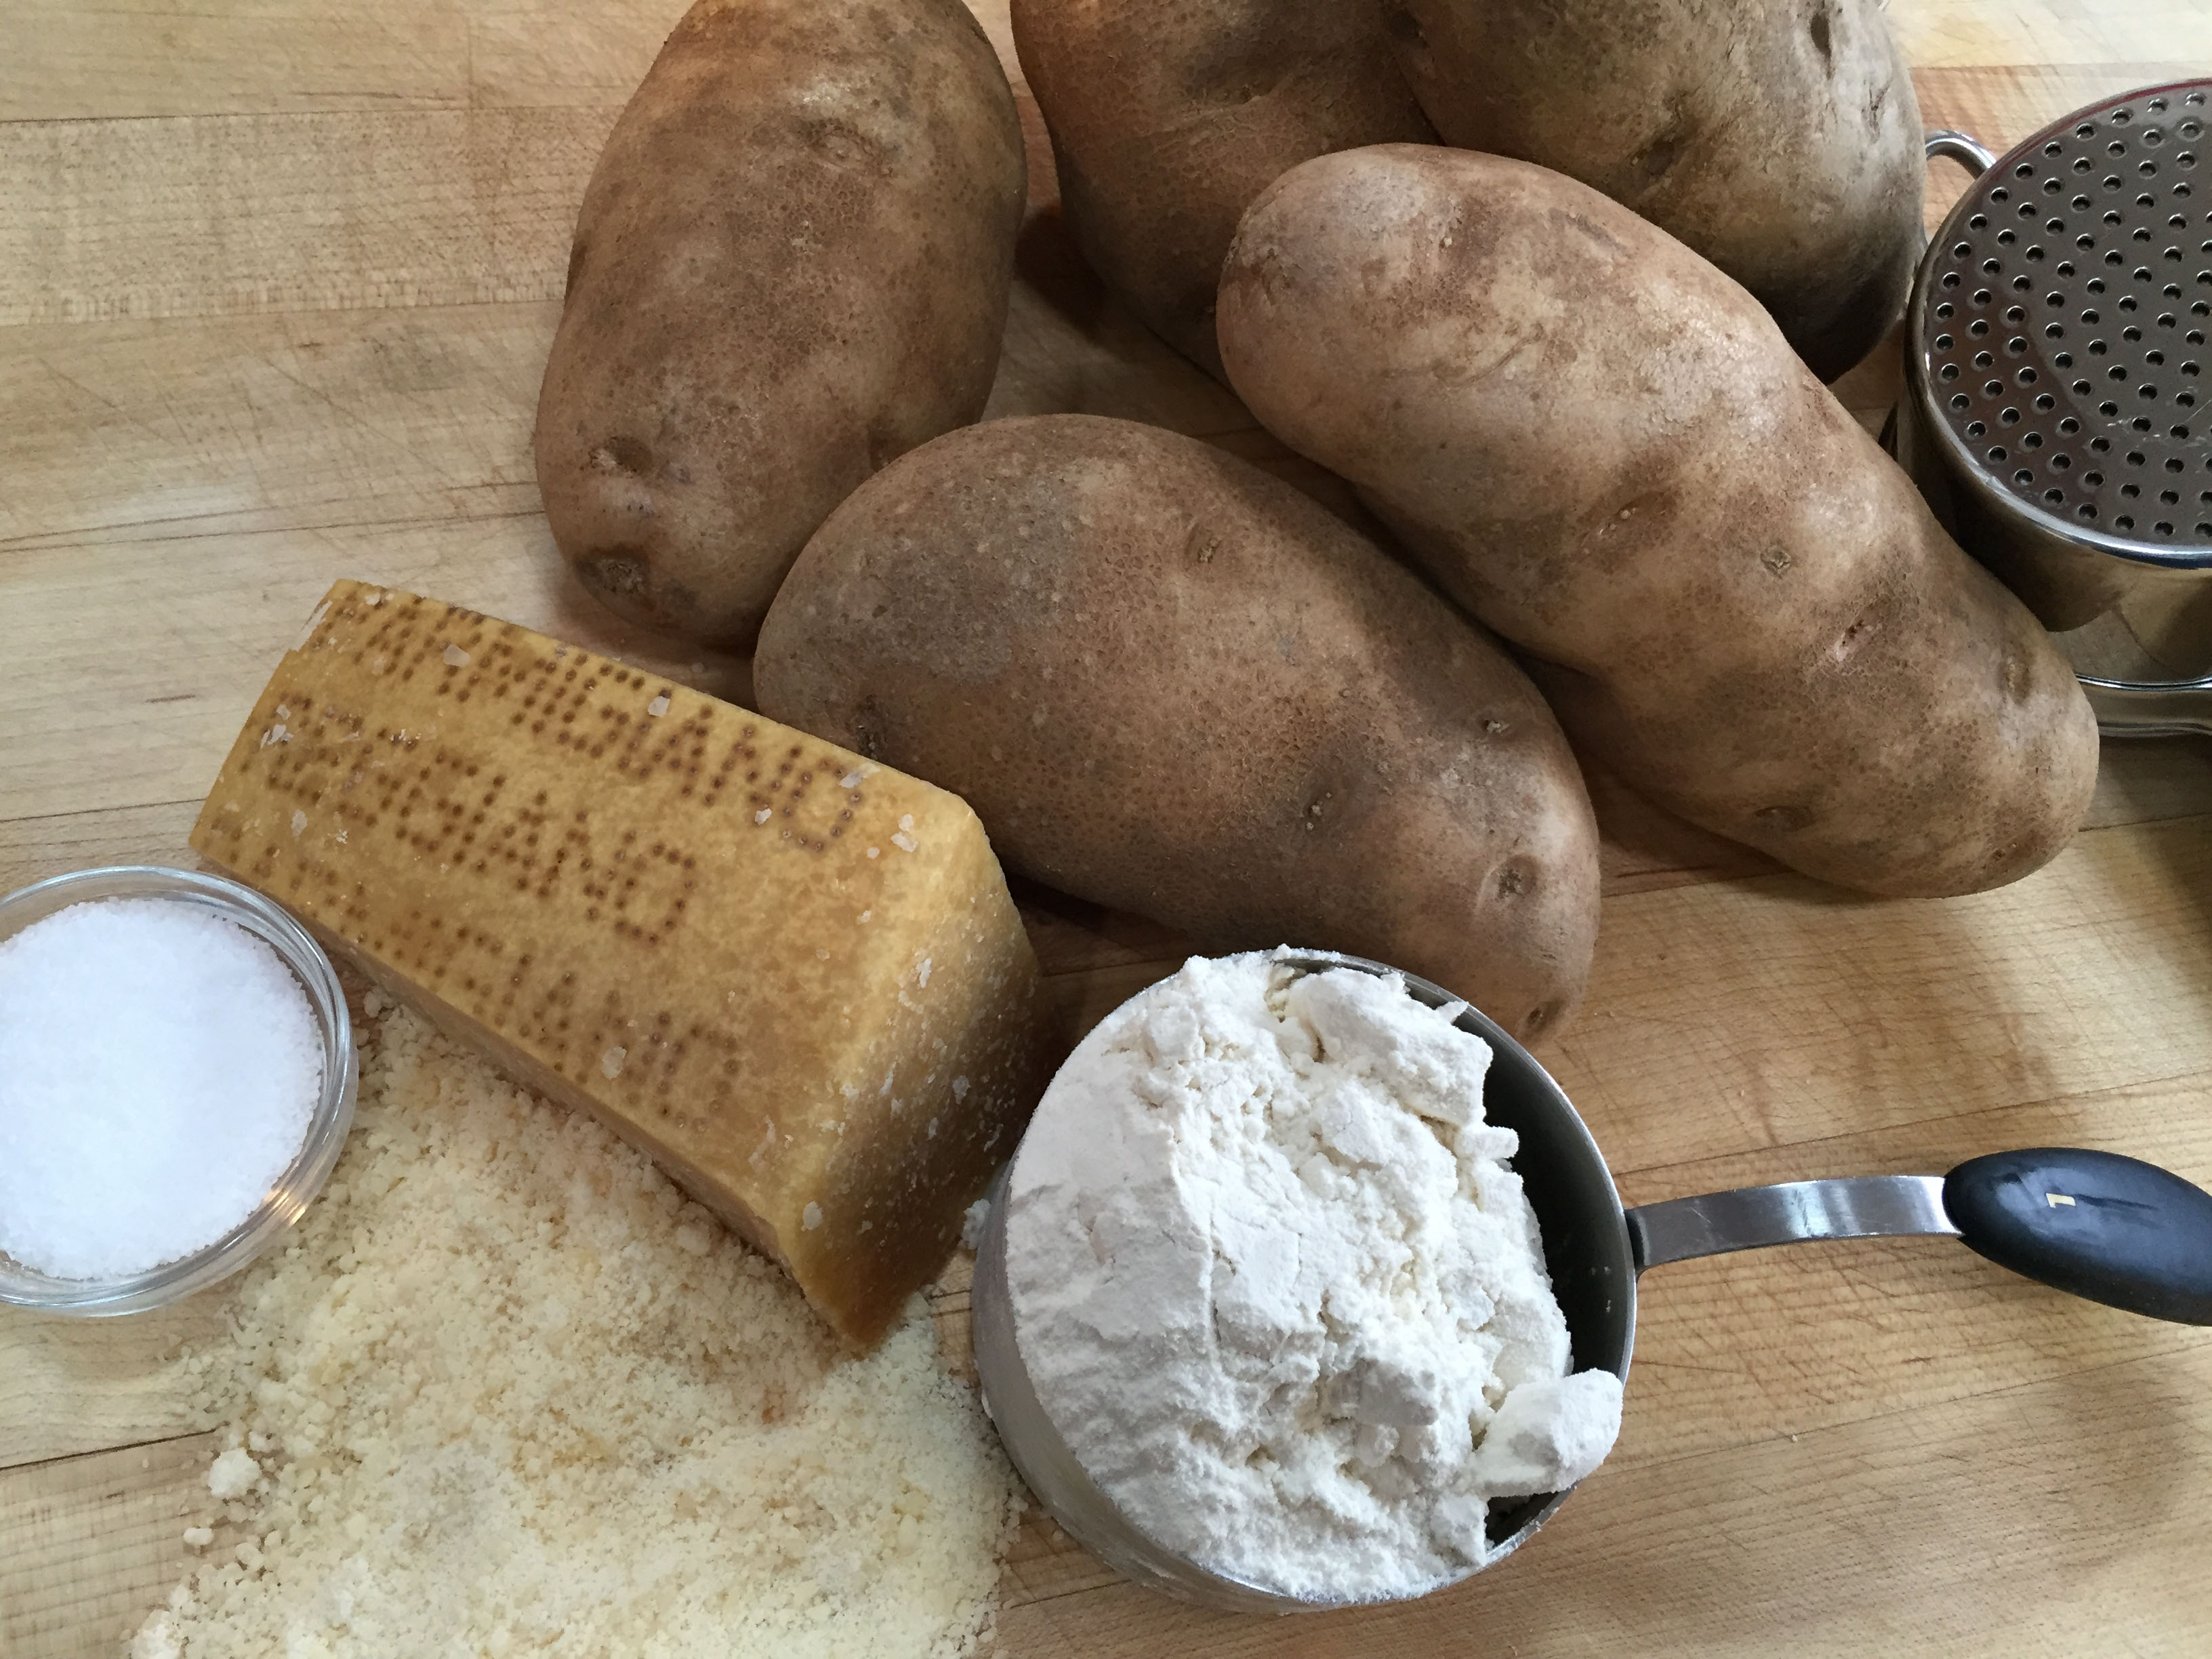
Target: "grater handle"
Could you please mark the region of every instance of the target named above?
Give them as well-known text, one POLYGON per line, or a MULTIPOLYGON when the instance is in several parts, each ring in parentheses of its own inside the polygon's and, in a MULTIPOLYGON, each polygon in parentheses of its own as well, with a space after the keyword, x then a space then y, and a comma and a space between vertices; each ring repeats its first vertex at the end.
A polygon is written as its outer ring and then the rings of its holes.
POLYGON ((2083 673, 2079 676, 2103 734, 2118 737, 2163 737, 2197 733, 2212 734, 2212 675, 2186 681, 2149 683, 2120 681, 2083 673))
POLYGON ((1978 177, 1988 170, 1996 160, 1995 154, 1970 136, 1956 131, 1945 129, 1929 131, 1925 140, 1925 154, 1928 160, 1947 157, 1960 163, 1974 177, 1978 177))

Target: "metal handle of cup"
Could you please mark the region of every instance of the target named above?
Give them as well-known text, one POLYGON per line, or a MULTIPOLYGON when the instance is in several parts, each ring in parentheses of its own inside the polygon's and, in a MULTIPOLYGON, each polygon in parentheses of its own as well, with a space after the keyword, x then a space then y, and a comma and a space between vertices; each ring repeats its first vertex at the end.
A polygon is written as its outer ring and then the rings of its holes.
POLYGON ((1786 1243, 1857 1237, 1959 1233, 1942 1206, 1943 1178, 1934 1176, 1874 1176, 1800 1182, 1729 1190, 1638 1206, 1626 1212, 1638 1272, 1668 1262, 1786 1243))
POLYGON ((2075 1296, 2166 1321, 2212 1326, 2212 1194, 2159 1166, 2115 1154, 2080 1149, 2040 1148, 1987 1155, 1960 1164, 1947 1176, 1856 1177, 1735 1189, 1631 1208, 1625 1212, 1637 1270, 1685 1259, 1796 1242, 1886 1236, 1948 1235, 2002 1267, 2075 1296))

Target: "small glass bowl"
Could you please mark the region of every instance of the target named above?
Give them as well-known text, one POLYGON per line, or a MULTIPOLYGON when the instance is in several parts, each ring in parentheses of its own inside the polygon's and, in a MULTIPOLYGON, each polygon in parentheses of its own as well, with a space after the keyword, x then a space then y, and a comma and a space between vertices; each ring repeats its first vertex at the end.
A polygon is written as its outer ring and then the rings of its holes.
POLYGON ((118 1279, 62 1279, 33 1271, 0 1251, 0 1302, 64 1315, 90 1317, 125 1314, 170 1304, 222 1279, 254 1260, 295 1223, 324 1185, 340 1153, 353 1117, 358 1077, 347 1006, 331 960, 313 939, 283 908, 246 887, 218 877, 161 866, 115 866, 81 871, 41 881, 0 898, 0 942, 70 904, 111 898, 155 898, 196 907, 234 921, 272 946, 308 998, 323 1048, 323 1085, 302 1147, 255 1210, 231 1231, 200 1249, 143 1273, 118 1279))

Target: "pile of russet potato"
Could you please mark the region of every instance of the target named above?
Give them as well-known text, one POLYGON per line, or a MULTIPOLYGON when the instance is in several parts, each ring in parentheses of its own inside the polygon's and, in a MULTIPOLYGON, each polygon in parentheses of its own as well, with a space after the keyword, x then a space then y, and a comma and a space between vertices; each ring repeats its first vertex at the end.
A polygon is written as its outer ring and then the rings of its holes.
POLYGON ((696 641, 756 651, 761 710, 964 795, 1010 866, 1075 895, 1156 916, 1224 948, 1291 942, 1373 957, 1446 984, 1524 1038, 1554 1032, 1578 1000, 1597 931, 1597 842, 1578 753, 1682 817, 1822 878, 1873 894, 1954 895, 2014 880, 2052 857, 2086 811, 2098 758, 2095 725, 2070 669, 2025 607, 1949 540, 1899 471, 1823 386, 1880 341, 1902 305, 1920 241, 1918 111, 1875 0, 1013 0, 1018 50, 1053 137, 1065 215, 1085 258, 1165 338, 1234 388, 1271 432, 1355 486, 1388 543, 1241 461, 1165 429, 1078 415, 976 423, 993 380, 1025 190, 1020 122, 997 57, 961 0, 699 0, 616 126, 584 200, 535 440, 554 537, 585 584, 617 611, 696 641))

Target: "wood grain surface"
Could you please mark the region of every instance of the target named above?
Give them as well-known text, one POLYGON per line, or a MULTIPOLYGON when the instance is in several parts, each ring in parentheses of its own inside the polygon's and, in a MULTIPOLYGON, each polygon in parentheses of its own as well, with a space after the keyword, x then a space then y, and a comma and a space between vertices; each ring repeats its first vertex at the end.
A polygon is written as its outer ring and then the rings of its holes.
MULTIPOLYGON (((184 834, 240 719, 318 594, 340 574, 398 585, 514 618, 744 702, 749 665, 654 640, 600 613, 562 572, 540 513, 526 445, 575 208, 600 143, 682 0, 8 0, 0 21, 0 890, 95 862, 188 860, 184 834)), ((2063 1299, 1939 1242, 1879 1242, 1678 1264, 1648 1279, 1620 1448, 1530 1549, 1456 1591, 1401 1607, 1291 1621, 1201 1614, 1122 1583, 1036 1519, 1008 1561, 997 1652, 1006 1659, 1260 1656, 1935 1654, 2201 1655, 2212 1650, 2212 1337, 2063 1299)), ((2212 744, 2179 740, 2109 746, 2090 826, 2051 867, 2003 891, 1951 902, 1865 902, 1784 872, 1592 780, 1607 832, 1604 927, 1586 1012, 1543 1055, 1590 1121, 1632 1203, 1758 1181, 1929 1170, 2003 1146, 2070 1142, 2135 1152, 2212 1184, 2212 744)), ((210 1518, 205 1429, 161 1382, 162 1357, 220 1327, 222 1291, 158 1315, 84 1325, 0 1310, 0 1659, 110 1656, 184 1571, 183 1528, 210 1518)), ((2204 0, 1891 0, 1929 125, 1961 125, 2000 149, 2075 106, 2131 86, 2212 72, 2212 6, 2204 0)), ((1073 409, 1151 421, 1213 441, 1329 498, 1329 482, 1261 433, 1236 399, 1149 337, 1081 266, 1060 226, 1044 136, 1014 64, 1004 0, 972 0, 1016 78, 1031 147, 1032 203, 991 416, 1073 409)), ((1071 1033, 1172 966, 1187 943, 1158 926, 1028 890, 1024 905, 1071 1033)), ((1838 388, 1869 427, 1896 395, 1893 349, 1838 388)), ((933 1298, 949 1349, 965 1346, 966 1289, 956 1271, 933 1298)), ((1965 183, 1942 166, 1930 178, 1931 218, 1965 183)))

